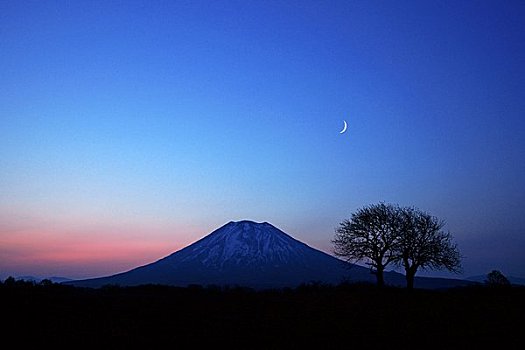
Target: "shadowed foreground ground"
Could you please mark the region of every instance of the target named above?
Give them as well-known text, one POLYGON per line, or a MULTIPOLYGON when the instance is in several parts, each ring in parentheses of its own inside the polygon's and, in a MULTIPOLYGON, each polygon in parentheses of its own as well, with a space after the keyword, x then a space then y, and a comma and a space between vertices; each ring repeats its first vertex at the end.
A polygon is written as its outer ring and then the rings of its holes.
POLYGON ((525 328, 525 288, 496 288, 468 287, 443 291, 417 290, 411 293, 403 289, 391 289, 379 290, 372 286, 361 285, 333 287, 309 286, 291 290, 257 292, 242 289, 194 288, 179 288, 159 286, 149 286, 125 288, 107 287, 100 289, 84 289, 58 285, 44 286, 18 282, 11 285, 0 285, 0 305, 5 326, 3 334, 25 344, 32 342, 74 346, 126 345, 147 346, 168 342, 176 347, 193 347, 210 343, 241 348, 287 348, 302 345, 326 347, 345 347, 389 345, 394 347, 419 348, 454 347, 480 345, 504 345, 519 349, 524 344, 522 333, 525 328))

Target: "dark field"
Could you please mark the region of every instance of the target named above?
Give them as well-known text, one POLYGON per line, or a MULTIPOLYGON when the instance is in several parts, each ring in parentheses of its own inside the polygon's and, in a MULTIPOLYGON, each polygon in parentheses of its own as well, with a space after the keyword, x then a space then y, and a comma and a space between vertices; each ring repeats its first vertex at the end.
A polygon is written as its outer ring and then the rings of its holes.
POLYGON ((378 289, 373 286, 359 285, 347 285, 336 287, 313 285, 291 290, 257 292, 243 289, 193 288, 176 288, 160 286, 148 286, 128 288, 107 287, 100 289, 84 289, 58 285, 34 285, 23 282, 0 285, 0 304, 4 321, 2 333, 19 344, 46 343, 56 346, 139 346, 150 347, 168 342, 174 348, 188 348, 211 344, 215 347, 225 346, 245 349, 256 348, 296 348, 301 347, 346 348, 387 346, 391 348, 471 348, 482 345, 503 346, 507 348, 522 348, 525 341, 525 288, 516 287, 502 288, 472 287, 442 291, 416 290, 412 292, 395 288, 378 289))

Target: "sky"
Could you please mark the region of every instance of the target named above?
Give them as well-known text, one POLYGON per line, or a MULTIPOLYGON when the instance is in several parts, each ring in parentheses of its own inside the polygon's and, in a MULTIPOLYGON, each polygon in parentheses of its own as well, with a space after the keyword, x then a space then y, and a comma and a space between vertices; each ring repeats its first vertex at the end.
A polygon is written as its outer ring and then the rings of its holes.
POLYGON ((508 275, 525 276, 525 3, 521 1, 51 1, 16 1, 0 0, 0 277, 27 275, 84 278, 117 273, 155 261, 199 239, 231 220, 267 221, 313 247, 330 253, 335 227, 359 207, 381 201, 417 207, 445 220, 463 256, 464 276, 484 274, 495 268, 508 275), (340 135, 345 120, 349 130, 340 135))

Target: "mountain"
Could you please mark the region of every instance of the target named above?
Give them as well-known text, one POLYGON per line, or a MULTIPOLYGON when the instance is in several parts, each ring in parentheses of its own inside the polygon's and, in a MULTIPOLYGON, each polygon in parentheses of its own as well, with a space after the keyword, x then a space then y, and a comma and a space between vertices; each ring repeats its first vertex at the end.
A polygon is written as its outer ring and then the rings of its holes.
MULTIPOLYGON (((314 281, 324 283, 337 284, 344 281, 355 282, 376 282, 369 269, 361 266, 347 263, 298 241, 267 222, 257 223, 250 221, 240 221, 230 222, 198 241, 156 262, 108 277, 69 282, 68 284, 87 287, 98 287, 109 284, 128 286, 144 284, 162 284, 178 286, 185 286, 193 284, 206 285, 231 285, 261 288, 295 287, 301 284, 314 281)), ((416 286, 426 287, 458 285, 465 281, 457 280, 437 279, 421 278, 416 280, 416 286)), ((400 286, 405 284, 404 276, 395 272, 387 272, 384 277, 387 283, 400 286)))

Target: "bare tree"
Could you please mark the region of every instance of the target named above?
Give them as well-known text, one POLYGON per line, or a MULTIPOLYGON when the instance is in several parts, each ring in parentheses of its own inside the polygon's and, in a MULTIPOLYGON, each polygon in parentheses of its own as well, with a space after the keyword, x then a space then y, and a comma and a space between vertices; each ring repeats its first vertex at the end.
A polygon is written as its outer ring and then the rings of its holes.
POLYGON ((418 269, 445 269, 457 273, 461 272, 460 255, 456 245, 452 240, 450 232, 443 231, 445 222, 427 213, 415 208, 398 208, 399 213, 394 220, 400 224, 400 229, 394 249, 395 261, 404 267, 408 289, 413 289, 415 275, 418 269))
POLYGON ((350 262, 364 261, 368 265, 376 276, 378 286, 384 286, 384 273, 385 267, 396 259, 396 250, 394 249, 398 238, 400 225, 397 219, 398 213, 398 207, 390 204, 382 203, 363 207, 352 214, 351 219, 343 221, 336 230, 336 234, 333 240, 335 255, 341 257, 350 262))

